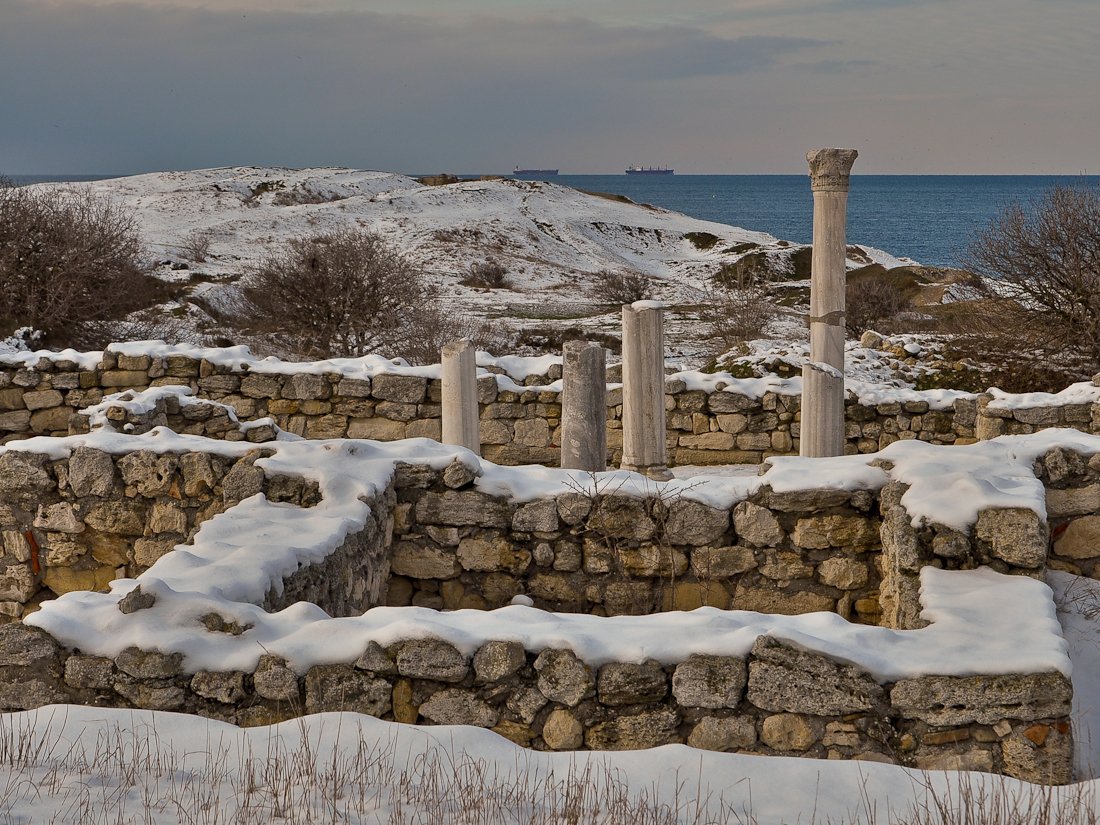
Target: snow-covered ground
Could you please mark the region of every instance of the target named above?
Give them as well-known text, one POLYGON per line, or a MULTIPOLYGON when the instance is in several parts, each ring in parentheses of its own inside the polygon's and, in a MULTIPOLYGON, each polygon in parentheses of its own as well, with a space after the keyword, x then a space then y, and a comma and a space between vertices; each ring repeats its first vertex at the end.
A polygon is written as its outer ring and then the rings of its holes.
MULTIPOLYGON (((233 305, 237 287, 232 283, 264 254, 286 240, 355 225, 381 234, 419 266, 452 310, 512 328, 564 323, 593 331, 618 333, 618 306, 608 307, 606 296, 593 293, 592 275, 602 270, 645 273, 655 278, 655 297, 678 304, 697 304, 718 268, 751 253, 763 252, 780 267, 799 246, 760 232, 692 218, 660 208, 583 192, 553 183, 505 179, 428 186, 396 173, 331 168, 303 169, 237 167, 151 174, 78 184, 42 184, 93 190, 133 210, 151 257, 162 263, 158 276, 190 285, 190 297, 214 308, 233 305), (475 289, 461 284, 472 264, 494 259, 507 267, 513 287, 500 290, 475 289), (209 246, 204 256, 195 254, 197 240, 209 246)), ((874 261, 890 268, 913 262, 862 246, 849 263, 853 268, 874 261)), ((684 318, 669 318, 672 339, 698 337, 698 326, 689 312, 684 318)))

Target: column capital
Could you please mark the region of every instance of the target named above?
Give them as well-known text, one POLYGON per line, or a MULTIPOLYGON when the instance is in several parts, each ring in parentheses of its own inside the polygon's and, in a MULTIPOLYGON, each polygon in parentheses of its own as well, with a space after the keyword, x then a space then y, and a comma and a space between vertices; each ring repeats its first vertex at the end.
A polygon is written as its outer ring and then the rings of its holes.
POLYGON ((810 168, 811 186, 813 191, 832 191, 847 192, 849 188, 849 180, 851 169, 859 153, 854 149, 824 148, 809 151, 806 156, 810 168))

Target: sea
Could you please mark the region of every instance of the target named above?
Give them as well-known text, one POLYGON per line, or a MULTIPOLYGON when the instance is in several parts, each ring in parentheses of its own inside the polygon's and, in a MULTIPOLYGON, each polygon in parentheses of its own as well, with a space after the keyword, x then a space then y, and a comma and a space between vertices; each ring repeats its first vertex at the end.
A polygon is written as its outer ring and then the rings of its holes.
MULTIPOLYGON (((1070 176, 936 175, 853 175, 849 194, 847 235, 849 242, 868 245, 928 265, 951 267, 965 266, 967 251, 976 236, 1007 206, 1017 200, 1026 206, 1035 202, 1054 186, 1100 187, 1100 176, 1083 174, 1070 176)), ((807 175, 695 175, 647 176, 562 174, 547 180, 588 191, 623 195, 637 202, 652 204, 706 220, 743 227, 799 243, 812 242, 812 197, 807 175)), ((104 179, 111 176, 83 175, 22 176, 11 176, 18 183, 104 179)))

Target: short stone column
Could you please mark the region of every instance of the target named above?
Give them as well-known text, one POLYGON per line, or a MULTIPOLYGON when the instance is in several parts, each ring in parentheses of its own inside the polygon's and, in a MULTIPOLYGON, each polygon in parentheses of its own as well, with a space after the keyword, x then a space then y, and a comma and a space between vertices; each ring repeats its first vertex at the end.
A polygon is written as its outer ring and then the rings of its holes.
POLYGON ((606 350, 599 343, 576 340, 564 343, 562 405, 561 468, 598 472, 606 470, 607 436, 606 350))
POLYGON ((461 339, 443 346, 442 354, 442 442, 464 447, 480 455, 479 411, 476 372, 475 347, 468 339, 461 339))
POLYGON ((640 301, 622 307, 623 329, 623 411, 622 418, 624 443, 621 468, 642 473, 657 480, 665 480, 672 477, 667 467, 664 383, 664 305, 654 301, 640 301))
POLYGON ((844 400, 844 370, 846 255, 845 226, 850 171, 858 153, 851 149, 818 149, 807 153, 814 203, 812 263, 810 301, 810 360, 803 368, 803 392, 801 406, 800 455, 810 457, 843 455, 845 439, 844 400))

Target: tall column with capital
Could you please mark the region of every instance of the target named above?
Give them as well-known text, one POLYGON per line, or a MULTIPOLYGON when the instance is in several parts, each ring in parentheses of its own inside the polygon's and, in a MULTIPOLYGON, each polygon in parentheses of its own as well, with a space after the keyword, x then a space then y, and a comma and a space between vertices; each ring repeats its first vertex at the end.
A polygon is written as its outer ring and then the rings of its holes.
POLYGON ((480 455, 479 411, 476 374, 475 347, 467 338, 444 345, 442 352, 442 443, 462 446, 480 455))
POLYGON ((803 392, 801 406, 800 455, 810 457, 843 455, 845 439, 844 400, 844 348, 845 334, 846 212, 850 173, 858 152, 852 149, 816 149, 807 154, 814 202, 812 263, 810 299, 810 360, 803 368, 803 392))
POLYGON ((623 440, 624 444, 620 468, 641 473, 656 480, 666 480, 672 477, 667 467, 664 378, 664 305, 654 301, 640 301, 622 307, 623 440))

